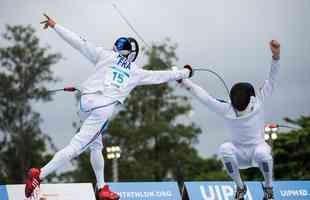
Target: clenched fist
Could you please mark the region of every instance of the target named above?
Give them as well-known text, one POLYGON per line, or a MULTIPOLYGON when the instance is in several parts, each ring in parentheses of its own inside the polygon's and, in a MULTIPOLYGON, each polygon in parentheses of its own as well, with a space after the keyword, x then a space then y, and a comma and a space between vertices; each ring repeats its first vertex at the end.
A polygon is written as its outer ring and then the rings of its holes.
POLYGON ((279 42, 275 40, 271 40, 270 43, 270 47, 273 55, 272 56, 274 60, 279 60, 280 58, 280 44, 279 42))
POLYGON ((54 27, 56 24, 56 22, 51 18, 47 15, 46 14, 42 14, 46 17, 46 20, 40 22, 41 25, 42 23, 44 25, 43 28, 44 29, 50 28, 48 27, 54 28, 54 27))

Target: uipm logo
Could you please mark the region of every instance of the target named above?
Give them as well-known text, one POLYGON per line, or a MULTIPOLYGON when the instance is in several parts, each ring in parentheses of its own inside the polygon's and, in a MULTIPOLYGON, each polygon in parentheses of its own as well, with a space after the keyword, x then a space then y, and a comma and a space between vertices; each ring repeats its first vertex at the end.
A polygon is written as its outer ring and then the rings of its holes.
MULTIPOLYGON (((203 198, 203 200, 232 200, 234 199, 234 195, 235 187, 234 187, 231 185, 226 185, 220 184, 222 185, 217 185, 213 184, 215 185, 208 185, 206 188, 205 185, 200 185, 200 189, 201 195, 203 198)), ((247 200, 253 200, 252 194, 251 193, 249 189, 248 188, 245 198, 247 200)))

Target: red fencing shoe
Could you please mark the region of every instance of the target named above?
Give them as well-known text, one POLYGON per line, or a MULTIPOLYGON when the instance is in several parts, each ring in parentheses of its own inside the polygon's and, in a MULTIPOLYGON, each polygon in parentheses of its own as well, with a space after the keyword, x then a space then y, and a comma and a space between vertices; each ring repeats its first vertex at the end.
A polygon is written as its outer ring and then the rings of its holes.
POLYGON ((25 191, 25 195, 27 198, 30 197, 35 189, 40 186, 40 183, 41 181, 39 177, 40 173, 40 169, 35 168, 31 168, 28 172, 27 178, 26 181, 25 191))
POLYGON ((119 195, 114 192, 111 191, 108 185, 105 185, 104 187, 97 191, 97 196, 98 196, 100 200, 118 200, 120 199, 119 195))

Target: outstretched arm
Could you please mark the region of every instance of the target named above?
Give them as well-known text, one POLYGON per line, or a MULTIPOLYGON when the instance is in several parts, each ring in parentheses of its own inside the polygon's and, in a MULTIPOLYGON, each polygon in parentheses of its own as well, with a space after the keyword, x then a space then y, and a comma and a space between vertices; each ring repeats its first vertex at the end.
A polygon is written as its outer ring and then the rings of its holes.
POLYGON ((41 24, 44 24, 44 29, 46 29, 49 27, 53 28, 59 36, 67 42, 73 47, 79 51, 89 60, 93 63, 96 64, 99 58, 101 48, 95 46, 91 43, 89 42, 85 39, 81 37, 67 29, 58 24, 51 18, 45 14, 44 15, 46 18, 46 20, 41 22, 41 24))
POLYGON ((177 70, 169 70, 161 71, 145 70, 141 69, 137 71, 139 77, 139 81, 137 85, 144 85, 159 84, 171 81, 174 81, 188 78, 192 76, 192 70, 191 66, 188 65, 183 68, 185 69, 177 70))
POLYGON ((181 83, 190 93, 197 97, 199 100, 213 111, 217 113, 218 114, 223 115, 229 111, 231 107, 229 103, 226 103, 218 100, 213 97, 205 90, 196 84, 192 82, 193 81, 187 79, 183 79, 181 83))
POLYGON ((271 66, 268 78, 264 82, 263 86, 261 87, 259 92, 263 102, 270 96, 271 96, 274 90, 276 81, 277 79, 278 73, 280 66, 279 62, 280 58, 280 44, 276 40, 272 40, 270 43, 270 47, 273 55, 272 57, 271 66))

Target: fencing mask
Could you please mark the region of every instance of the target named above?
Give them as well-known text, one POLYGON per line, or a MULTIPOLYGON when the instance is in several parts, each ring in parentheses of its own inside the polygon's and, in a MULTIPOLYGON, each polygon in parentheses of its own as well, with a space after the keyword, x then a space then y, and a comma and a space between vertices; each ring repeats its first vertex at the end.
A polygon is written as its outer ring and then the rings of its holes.
POLYGON ((253 86, 252 85, 252 84, 245 82, 240 82, 233 85, 233 86, 230 91, 230 95, 231 103, 234 109, 238 111, 244 111, 247 107, 250 102, 251 98, 251 96, 254 96, 255 98, 255 91, 253 86))
POLYGON ((114 44, 113 50, 120 53, 123 56, 127 58, 130 62, 134 62, 136 59, 138 55, 139 51, 139 47, 138 43, 134 38, 128 37, 121 37, 117 39, 114 44))

